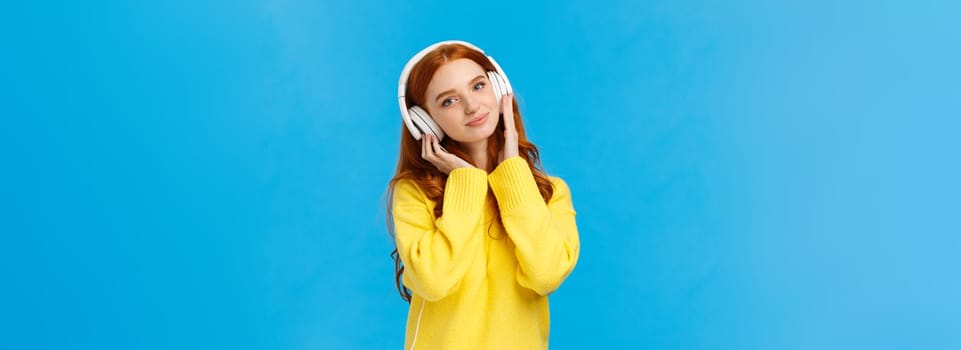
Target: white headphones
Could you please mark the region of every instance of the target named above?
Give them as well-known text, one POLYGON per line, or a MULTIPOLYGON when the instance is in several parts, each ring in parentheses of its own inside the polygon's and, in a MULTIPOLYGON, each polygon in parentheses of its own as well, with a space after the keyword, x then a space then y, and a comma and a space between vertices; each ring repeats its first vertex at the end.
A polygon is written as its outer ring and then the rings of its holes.
POLYGON ((410 72, 415 65, 426 55, 438 47, 444 45, 459 44, 475 50, 485 55, 497 71, 486 71, 495 93, 499 106, 503 95, 512 93, 512 88, 503 71, 494 59, 476 46, 465 41, 449 40, 433 44, 422 50, 412 57, 405 66, 400 76, 398 87, 398 100, 403 120, 407 128, 416 140, 420 140, 424 134, 431 134, 437 137, 438 141, 443 140, 445 135, 443 131, 426 111, 419 106, 408 107, 406 100, 407 85, 410 72))

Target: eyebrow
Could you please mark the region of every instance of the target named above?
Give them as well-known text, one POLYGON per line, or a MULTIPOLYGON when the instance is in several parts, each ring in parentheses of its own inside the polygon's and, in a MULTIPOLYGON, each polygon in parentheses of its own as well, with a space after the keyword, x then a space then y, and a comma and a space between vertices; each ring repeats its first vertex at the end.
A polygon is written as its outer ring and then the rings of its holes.
MULTIPOLYGON (((446 95, 454 92, 454 89, 449 89, 438 94, 435 100, 435 102, 436 102, 446 95)), ((470 85, 482 78, 484 78, 484 74, 481 74, 471 80, 470 81, 468 85, 470 85)))

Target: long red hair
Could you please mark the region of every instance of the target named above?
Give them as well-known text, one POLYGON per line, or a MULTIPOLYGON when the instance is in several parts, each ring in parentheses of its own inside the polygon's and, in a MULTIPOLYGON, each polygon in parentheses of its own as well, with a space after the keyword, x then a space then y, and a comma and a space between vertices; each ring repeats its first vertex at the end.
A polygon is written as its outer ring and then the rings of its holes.
MULTIPOLYGON (((390 234, 394 236, 392 208, 393 190, 398 182, 405 179, 414 181, 428 198, 437 204, 434 209, 435 217, 442 217, 443 195, 448 175, 439 171, 433 164, 422 158, 420 141, 415 140, 402 124, 401 133, 400 153, 395 174, 389 184, 387 194, 387 223, 390 234)), ((408 81, 406 96, 408 106, 425 106, 425 96, 427 87, 436 71, 447 62, 463 58, 470 59, 483 67, 485 71, 497 71, 484 54, 459 44, 442 45, 428 54, 412 68, 408 81)), ((516 98, 512 103, 515 124, 518 135, 519 156, 525 159, 530 167, 543 199, 548 202, 553 194, 553 188, 547 175, 541 168, 538 148, 527 139, 516 98)), ((498 156, 503 148, 504 142, 503 120, 500 120, 495 130, 488 140, 487 164, 497 164, 498 156)), ((402 277, 404 268, 396 247, 391 254, 395 267, 395 284, 403 300, 410 302, 411 296, 410 291, 403 286, 402 277)), ((476 161, 469 156, 461 145, 450 137, 445 137, 441 144, 446 150, 476 166, 476 161)))

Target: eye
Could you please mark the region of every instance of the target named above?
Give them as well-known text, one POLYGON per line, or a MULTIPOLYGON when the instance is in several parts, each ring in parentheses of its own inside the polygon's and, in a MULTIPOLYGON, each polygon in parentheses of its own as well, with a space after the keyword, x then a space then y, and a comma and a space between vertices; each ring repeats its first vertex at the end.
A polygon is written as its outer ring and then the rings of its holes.
POLYGON ((483 89, 486 85, 486 83, 484 82, 480 82, 476 84, 475 83, 474 89, 477 90, 483 89))
POLYGON ((442 101, 442 106, 445 107, 449 106, 451 104, 455 101, 455 98, 451 97, 448 97, 442 101))

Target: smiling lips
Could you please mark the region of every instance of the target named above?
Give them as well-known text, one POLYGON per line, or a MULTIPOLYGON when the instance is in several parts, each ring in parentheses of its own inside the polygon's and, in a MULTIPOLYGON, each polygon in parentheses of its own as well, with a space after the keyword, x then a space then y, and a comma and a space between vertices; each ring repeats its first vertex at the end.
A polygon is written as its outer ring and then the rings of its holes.
POLYGON ((489 115, 489 112, 488 112, 470 121, 467 125, 473 127, 481 125, 486 121, 489 115))

